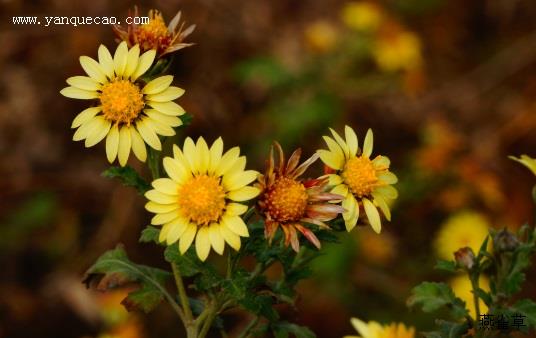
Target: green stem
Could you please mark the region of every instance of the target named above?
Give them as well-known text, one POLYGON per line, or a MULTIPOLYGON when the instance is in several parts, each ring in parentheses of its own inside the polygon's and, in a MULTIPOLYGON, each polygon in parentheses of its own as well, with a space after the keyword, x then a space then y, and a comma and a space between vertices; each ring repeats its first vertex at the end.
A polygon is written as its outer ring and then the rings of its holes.
POLYGON ((480 310, 479 297, 476 291, 477 290, 479 289, 479 283, 478 278, 479 280, 479 274, 477 273, 469 273, 469 278, 470 278, 473 291, 473 297, 475 308, 476 315, 475 322, 478 322, 480 318, 480 310))
POLYGON ((252 329, 256 326, 259 321, 259 317, 257 315, 255 318, 250 321, 250 322, 242 332, 237 338, 245 338, 250 336, 250 333, 252 329))
POLYGON ((207 334, 212 325, 212 323, 214 320, 217 314, 217 307, 218 307, 216 302, 214 302, 209 304, 209 306, 207 310, 206 318, 203 323, 202 326, 201 330, 197 338, 204 338, 207 334))
POLYGON ((150 169, 153 180, 159 178, 160 176, 160 152, 155 150, 151 148, 149 148, 148 155, 148 159, 147 161, 149 169, 150 169))
POLYGON ((184 312, 186 321, 188 321, 184 324, 192 326, 194 325, 193 317, 189 302, 188 296, 187 296, 180 271, 176 264, 173 261, 171 264, 175 281, 179 295, 180 302, 184 312))

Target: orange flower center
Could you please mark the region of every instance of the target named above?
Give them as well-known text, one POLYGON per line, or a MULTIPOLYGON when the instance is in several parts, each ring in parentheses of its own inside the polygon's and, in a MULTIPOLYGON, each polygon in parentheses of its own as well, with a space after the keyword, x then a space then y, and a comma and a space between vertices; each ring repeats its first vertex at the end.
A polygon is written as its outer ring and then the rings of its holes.
POLYGON ((369 196, 377 185, 378 179, 376 175, 376 171, 372 162, 368 157, 360 156, 362 157, 354 157, 347 161, 341 175, 345 183, 347 184, 354 195, 360 198, 364 196, 369 196))
POLYGON ((304 185, 291 178, 285 177, 281 177, 275 182, 266 194, 265 197, 266 206, 269 213, 273 219, 279 222, 298 221, 303 217, 307 206, 308 196, 304 185))
POLYGON ((137 118, 144 106, 143 94, 141 92, 138 86, 127 80, 115 80, 106 84, 102 87, 102 91, 100 95, 100 100, 104 117, 112 122, 130 124, 137 118))
POLYGON ((158 11, 151 11, 149 14, 150 19, 149 23, 138 26, 133 32, 135 41, 139 44, 142 51, 153 49, 156 49, 160 53, 164 51, 170 45, 172 36, 169 32, 162 16, 158 11))
POLYGON ((212 222, 218 221, 222 215, 225 207, 225 193, 219 179, 213 176, 203 175, 193 177, 180 186, 178 193, 179 197, 179 207, 183 215, 199 226, 206 225, 212 222))

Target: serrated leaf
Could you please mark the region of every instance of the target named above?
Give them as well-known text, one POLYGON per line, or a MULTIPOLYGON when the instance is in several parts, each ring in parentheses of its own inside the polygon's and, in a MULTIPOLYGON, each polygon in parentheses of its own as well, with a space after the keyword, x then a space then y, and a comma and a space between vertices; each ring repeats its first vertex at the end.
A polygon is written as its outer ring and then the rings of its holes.
POLYGON ((136 283, 140 285, 139 289, 132 292, 122 301, 129 311, 138 309, 148 312, 158 305, 163 298, 165 293, 165 288, 164 283, 170 275, 167 271, 136 264, 130 261, 122 245, 118 245, 115 249, 105 252, 96 262, 92 267, 87 270, 84 282, 87 286, 94 285, 98 290, 103 291, 124 286, 128 284, 136 283))
POLYGON ((467 315, 467 311, 465 308, 465 302, 455 296, 451 288, 446 283, 424 282, 413 288, 411 297, 407 301, 407 305, 411 307, 417 305, 421 305, 423 312, 432 312, 444 307, 448 307, 454 319, 461 319, 467 315))
POLYGON ((121 167, 116 166, 112 166, 103 172, 102 176, 109 178, 116 178, 120 180, 122 184, 126 186, 133 187, 142 195, 151 188, 150 184, 143 179, 133 168, 129 166, 121 167))
POLYGON ((282 338, 289 337, 289 334, 297 338, 314 338, 317 336, 309 328, 288 322, 283 321, 272 324, 272 330, 276 338, 282 338))
POLYGON ((434 267, 434 269, 439 270, 441 270, 453 273, 457 271, 457 266, 456 262, 452 261, 443 260, 439 259, 434 267))
POLYGON ((439 326, 439 330, 435 331, 427 332, 422 333, 424 337, 429 338, 458 338, 463 336, 467 331, 469 327, 467 323, 461 323, 451 322, 443 320, 436 320, 436 324, 439 326))
POLYGON ((161 244, 158 239, 159 239, 160 229, 157 228, 149 225, 144 229, 143 229, 140 237, 139 242, 146 243, 153 242, 157 244, 161 244))

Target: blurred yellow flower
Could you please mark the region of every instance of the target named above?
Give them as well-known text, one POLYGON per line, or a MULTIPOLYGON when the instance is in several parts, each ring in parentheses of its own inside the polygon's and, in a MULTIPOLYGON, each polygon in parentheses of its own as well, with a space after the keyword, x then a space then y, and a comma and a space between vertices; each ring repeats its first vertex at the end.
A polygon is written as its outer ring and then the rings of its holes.
POLYGON ((307 27, 305 31, 305 38, 308 45, 314 52, 324 53, 332 50, 336 43, 337 39, 337 32, 333 25, 326 21, 317 21, 307 27))
POLYGON ((415 338, 415 329, 406 325, 402 323, 392 323, 388 325, 382 325, 374 321, 370 321, 366 323, 356 318, 352 318, 351 321, 352 325, 361 336, 345 336, 345 338, 415 338))
POLYGON ((156 51, 152 50, 141 54, 138 44, 129 50, 126 43, 122 42, 118 47, 113 57, 104 45, 99 46, 97 61, 87 56, 80 57, 80 64, 88 76, 76 76, 66 79, 69 86, 59 92, 66 97, 78 99, 97 100, 97 106, 86 109, 76 116, 72 123, 72 128, 78 128, 72 139, 76 141, 85 140, 85 146, 90 148, 106 138, 106 153, 108 161, 112 163, 117 157, 121 166, 126 165, 131 149, 138 159, 144 162, 147 156, 145 143, 157 150, 161 150, 161 144, 158 135, 167 136, 176 135, 173 127, 180 126, 183 122, 177 117, 185 113, 182 107, 172 101, 183 95, 184 90, 170 85, 174 77, 169 75, 156 78, 146 83, 137 81, 152 66, 156 51))
POLYGON ((528 168, 535 176, 536 174, 536 159, 532 158, 525 154, 524 154, 520 156, 522 157, 517 158, 513 156, 509 156, 509 158, 522 164, 528 168))
POLYGON ((333 137, 323 136, 329 150, 322 149, 317 151, 322 161, 330 168, 330 172, 335 172, 327 175, 330 185, 335 186, 330 192, 343 196, 342 206, 346 211, 343 215, 347 231, 351 231, 357 223, 360 213, 360 205, 362 205, 369 222, 375 232, 380 234, 381 228, 381 221, 377 206, 381 209, 387 220, 391 217, 388 201, 397 198, 399 192, 391 185, 397 182, 397 177, 389 171, 390 161, 387 157, 379 155, 372 160, 370 158, 373 147, 373 135, 372 130, 368 129, 363 146, 363 150, 359 151, 357 136, 352 128, 345 126, 345 141, 335 130, 330 129, 333 137))
POLYGON ((451 216, 443 223, 436 236, 435 243, 435 248, 438 256, 443 259, 450 260, 454 260, 454 252, 463 247, 469 247, 477 254, 484 240, 488 234, 490 226, 485 217, 478 213, 470 211, 462 211, 451 216))
POLYGON ((386 72, 390 72, 402 70, 412 70, 420 67, 422 63, 421 48, 421 44, 419 39, 415 34, 408 32, 397 32, 379 37, 373 48, 373 56, 379 68, 386 72))
POLYGON ((371 230, 369 231, 359 231, 359 248, 362 257, 371 262, 376 264, 383 265, 389 263, 395 257, 397 252, 396 247, 396 240, 390 233, 383 233, 382 236, 379 236, 371 230))
POLYGON ((342 20, 346 26, 352 29, 365 32, 374 31, 379 27, 382 21, 382 13, 380 8, 375 4, 363 1, 364 2, 350 2, 344 5, 341 15, 342 20))
MULTIPOLYGON (((466 307, 469 311, 472 318, 475 318, 476 314, 471 282, 467 275, 461 275, 453 278, 449 281, 449 285, 450 285, 455 295, 466 303, 466 307)), ((479 283, 479 287, 488 293, 490 291, 489 280, 486 276, 480 276, 479 283)), ((481 314, 488 312, 488 308, 480 298, 479 302, 479 306, 481 314)))
POLYGON ((178 241, 180 252, 185 253, 194 241, 197 254, 202 261, 206 260, 212 247, 219 255, 223 254, 225 242, 238 251, 241 245, 240 237, 249 237, 248 228, 240 216, 247 211, 247 206, 240 203, 256 197, 259 193, 259 189, 248 185, 257 179, 258 172, 251 170, 245 170, 246 158, 239 155, 240 149, 236 146, 223 154, 223 140, 219 137, 210 148, 202 137, 195 143, 188 136, 182 150, 174 144, 174 157, 166 157, 163 161, 164 169, 170 178, 159 178, 152 182, 153 189, 144 194, 149 201, 145 206, 148 211, 156 214, 150 222, 154 225, 162 225, 159 240, 170 245, 178 241))

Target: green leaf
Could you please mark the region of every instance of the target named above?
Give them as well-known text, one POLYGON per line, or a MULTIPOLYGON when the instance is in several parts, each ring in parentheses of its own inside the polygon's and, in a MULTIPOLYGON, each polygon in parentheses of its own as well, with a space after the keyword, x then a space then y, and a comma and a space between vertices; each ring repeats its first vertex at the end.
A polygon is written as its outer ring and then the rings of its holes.
POLYGON ((133 168, 129 166, 121 167, 116 166, 112 166, 103 172, 102 176, 109 178, 117 178, 126 186, 133 187, 137 190, 139 194, 143 195, 147 191, 151 189, 150 184, 145 181, 133 168))
POLYGON ((506 294, 510 296, 520 291, 522 285, 525 280, 525 276, 524 272, 531 264, 531 256, 534 250, 534 244, 529 244, 523 243, 518 246, 513 254, 511 258, 511 266, 510 270, 506 276, 504 282, 502 291, 506 294))
POLYGON ((523 315, 525 320, 524 323, 534 328, 536 327, 536 303, 529 299, 522 299, 515 303, 510 309, 512 312, 523 315))
POLYGON ((283 65, 274 58, 270 57, 256 57, 240 63, 234 70, 234 75, 237 80, 241 82, 250 82, 265 88, 269 88, 284 84, 288 82, 292 78, 289 72, 285 69, 283 65))
POLYGON ((317 336, 309 328, 295 324, 283 321, 274 323, 271 327, 275 337, 278 338, 284 338, 289 337, 289 333, 290 334, 297 338, 314 338, 317 336))
POLYGON ((456 319, 464 318, 468 313, 465 307, 465 302, 455 296, 450 287, 446 283, 424 282, 413 288, 411 297, 407 301, 407 305, 411 307, 417 305, 421 305, 423 312, 431 312, 439 310, 441 308, 445 307, 449 309, 452 316, 456 319))
POLYGON ((434 268, 434 269, 441 270, 453 273, 457 271, 457 266, 456 262, 452 261, 443 260, 439 259, 436 264, 434 268))
POLYGON ((130 261, 122 245, 118 245, 115 249, 106 252, 98 259, 94 265, 87 270, 84 282, 88 286, 93 285, 99 290, 103 291, 120 287, 136 283, 140 285, 139 289, 130 293, 122 302, 129 311, 138 309, 148 312, 155 308, 163 298, 166 293, 164 284, 170 275, 167 271, 136 264, 130 261))
POLYGON ((146 243, 153 242, 157 244, 162 244, 159 240, 160 229, 157 228, 150 225, 143 229, 140 237, 139 242, 146 243))

